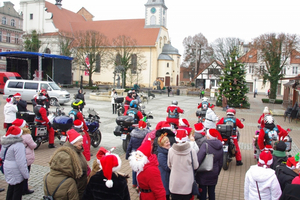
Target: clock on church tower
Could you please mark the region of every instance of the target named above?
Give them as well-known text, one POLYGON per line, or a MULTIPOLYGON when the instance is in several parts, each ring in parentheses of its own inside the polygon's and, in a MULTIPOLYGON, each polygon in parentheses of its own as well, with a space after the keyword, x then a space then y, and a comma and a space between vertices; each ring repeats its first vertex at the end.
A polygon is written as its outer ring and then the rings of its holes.
POLYGON ((145 5, 145 27, 147 28, 159 27, 163 26, 166 27, 167 17, 167 8, 164 2, 164 0, 148 0, 148 1, 145 5))

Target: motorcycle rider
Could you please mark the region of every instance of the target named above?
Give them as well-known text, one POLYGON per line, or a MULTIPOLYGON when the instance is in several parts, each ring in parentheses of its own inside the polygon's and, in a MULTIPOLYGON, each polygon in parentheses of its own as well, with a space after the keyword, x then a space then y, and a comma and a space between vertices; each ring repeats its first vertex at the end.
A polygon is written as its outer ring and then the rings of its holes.
POLYGON ((202 100, 203 101, 199 104, 198 105, 197 109, 201 108, 202 111, 205 111, 209 108, 210 104, 208 101, 208 98, 207 97, 203 97, 202 100))
POLYGON ((130 103, 130 109, 127 110, 126 114, 127 116, 131 116, 134 120, 134 124, 138 124, 139 121, 143 119, 143 116, 142 112, 137 109, 138 107, 138 100, 132 100, 130 103))
POLYGON ((76 99, 72 102, 71 106, 73 109, 69 112, 69 116, 73 119, 74 122, 77 118, 78 119, 82 122, 83 122, 83 129, 86 131, 88 131, 88 128, 83 117, 82 113, 79 111, 81 106, 83 105, 83 101, 80 99, 76 99))
POLYGON ((219 117, 215 114, 214 109, 215 106, 212 104, 210 104, 209 108, 208 108, 205 116, 205 120, 203 124, 204 125, 206 129, 212 129, 210 128, 216 129, 216 123, 219 119, 219 117))
POLYGON ((283 140, 288 134, 289 133, 280 126, 274 124, 274 119, 272 115, 265 115, 264 120, 265 127, 261 129, 260 130, 257 143, 258 143, 259 148, 261 151, 265 149, 266 150, 273 150, 273 148, 272 141, 283 140))
POLYGON ((260 117, 258 121, 259 125, 260 123, 261 128, 264 128, 264 119, 265 115, 270 115, 270 112, 268 107, 265 107, 263 111, 263 113, 260 117))
POLYGON ((173 100, 172 103, 172 105, 168 106, 166 113, 167 112, 168 114, 168 118, 167 116, 166 120, 168 123, 173 123, 177 126, 179 126, 179 113, 184 113, 184 109, 183 111, 178 105, 178 102, 175 100, 173 100))
POLYGON ((124 115, 128 114, 127 113, 127 111, 129 108, 131 101, 135 99, 132 97, 132 90, 129 90, 125 99, 124 108, 124 115))
POLYGON ((54 130, 51 126, 51 124, 47 116, 47 111, 44 106, 45 102, 48 99, 44 96, 38 96, 36 100, 37 104, 34 108, 35 118, 35 122, 37 122, 41 124, 46 126, 49 138, 49 143, 48 148, 55 148, 54 143, 54 130))
POLYGON ((231 137, 231 139, 233 139, 234 144, 236 148, 236 155, 235 153, 236 161, 236 165, 239 166, 243 165, 242 160, 242 158, 238 142, 237 135, 237 127, 241 129, 245 127, 244 126, 241 121, 237 118, 235 116, 236 112, 234 108, 230 108, 226 110, 226 112, 227 116, 220 119, 220 121, 216 124, 228 124, 233 126, 233 133, 231 137))

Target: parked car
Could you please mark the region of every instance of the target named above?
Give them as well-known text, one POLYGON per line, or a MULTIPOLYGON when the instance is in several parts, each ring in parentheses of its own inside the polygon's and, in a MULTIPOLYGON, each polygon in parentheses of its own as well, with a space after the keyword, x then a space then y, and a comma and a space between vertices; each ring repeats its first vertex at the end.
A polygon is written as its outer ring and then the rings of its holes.
POLYGON ((35 95, 43 89, 46 89, 50 98, 50 105, 55 105, 57 101, 58 103, 62 104, 66 103, 70 101, 70 94, 67 90, 63 90, 54 82, 45 81, 23 80, 8 80, 5 85, 3 98, 5 99, 6 98, 10 95, 12 95, 16 93, 20 93, 22 97, 22 99, 28 102, 30 102, 34 95, 35 95))
POLYGON ((18 73, 14 72, 0 72, 0 93, 4 93, 4 89, 5 83, 8 81, 6 80, 13 79, 22 79, 22 78, 18 73))

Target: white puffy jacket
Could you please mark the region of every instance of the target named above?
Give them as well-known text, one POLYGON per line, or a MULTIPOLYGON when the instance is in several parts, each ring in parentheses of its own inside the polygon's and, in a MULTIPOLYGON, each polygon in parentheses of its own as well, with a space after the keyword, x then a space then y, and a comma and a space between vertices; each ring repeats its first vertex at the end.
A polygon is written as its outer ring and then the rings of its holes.
POLYGON ((204 127, 209 129, 214 128, 215 130, 216 126, 216 122, 218 121, 218 118, 214 111, 210 108, 208 108, 206 114, 204 124, 203 122, 204 127))
POLYGON ((245 177, 244 190, 244 199, 246 200, 250 200, 259 199, 259 197, 256 182, 257 182, 260 194, 261 200, 278 200, 281 196, 282 192, 280 186, 280 185, 273 169, 260 167, 257 165, 252 165, 246 173, 245 177))
POLYGON ((12 123, 16 118, 16 113, 18 112, 17 105, 14 105, 10 103, 6 103, 4 107, 4 115, 5 119, 4 122, 7 123, 12 123))

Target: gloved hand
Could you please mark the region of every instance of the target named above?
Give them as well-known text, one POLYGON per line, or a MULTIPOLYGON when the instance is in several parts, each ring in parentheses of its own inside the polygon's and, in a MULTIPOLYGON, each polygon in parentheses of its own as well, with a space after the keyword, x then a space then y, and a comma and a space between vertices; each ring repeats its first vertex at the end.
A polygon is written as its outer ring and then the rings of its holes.
POLYGON ((48 122, 49 128, 53 127, 52 126, 50 122, 48 122))

